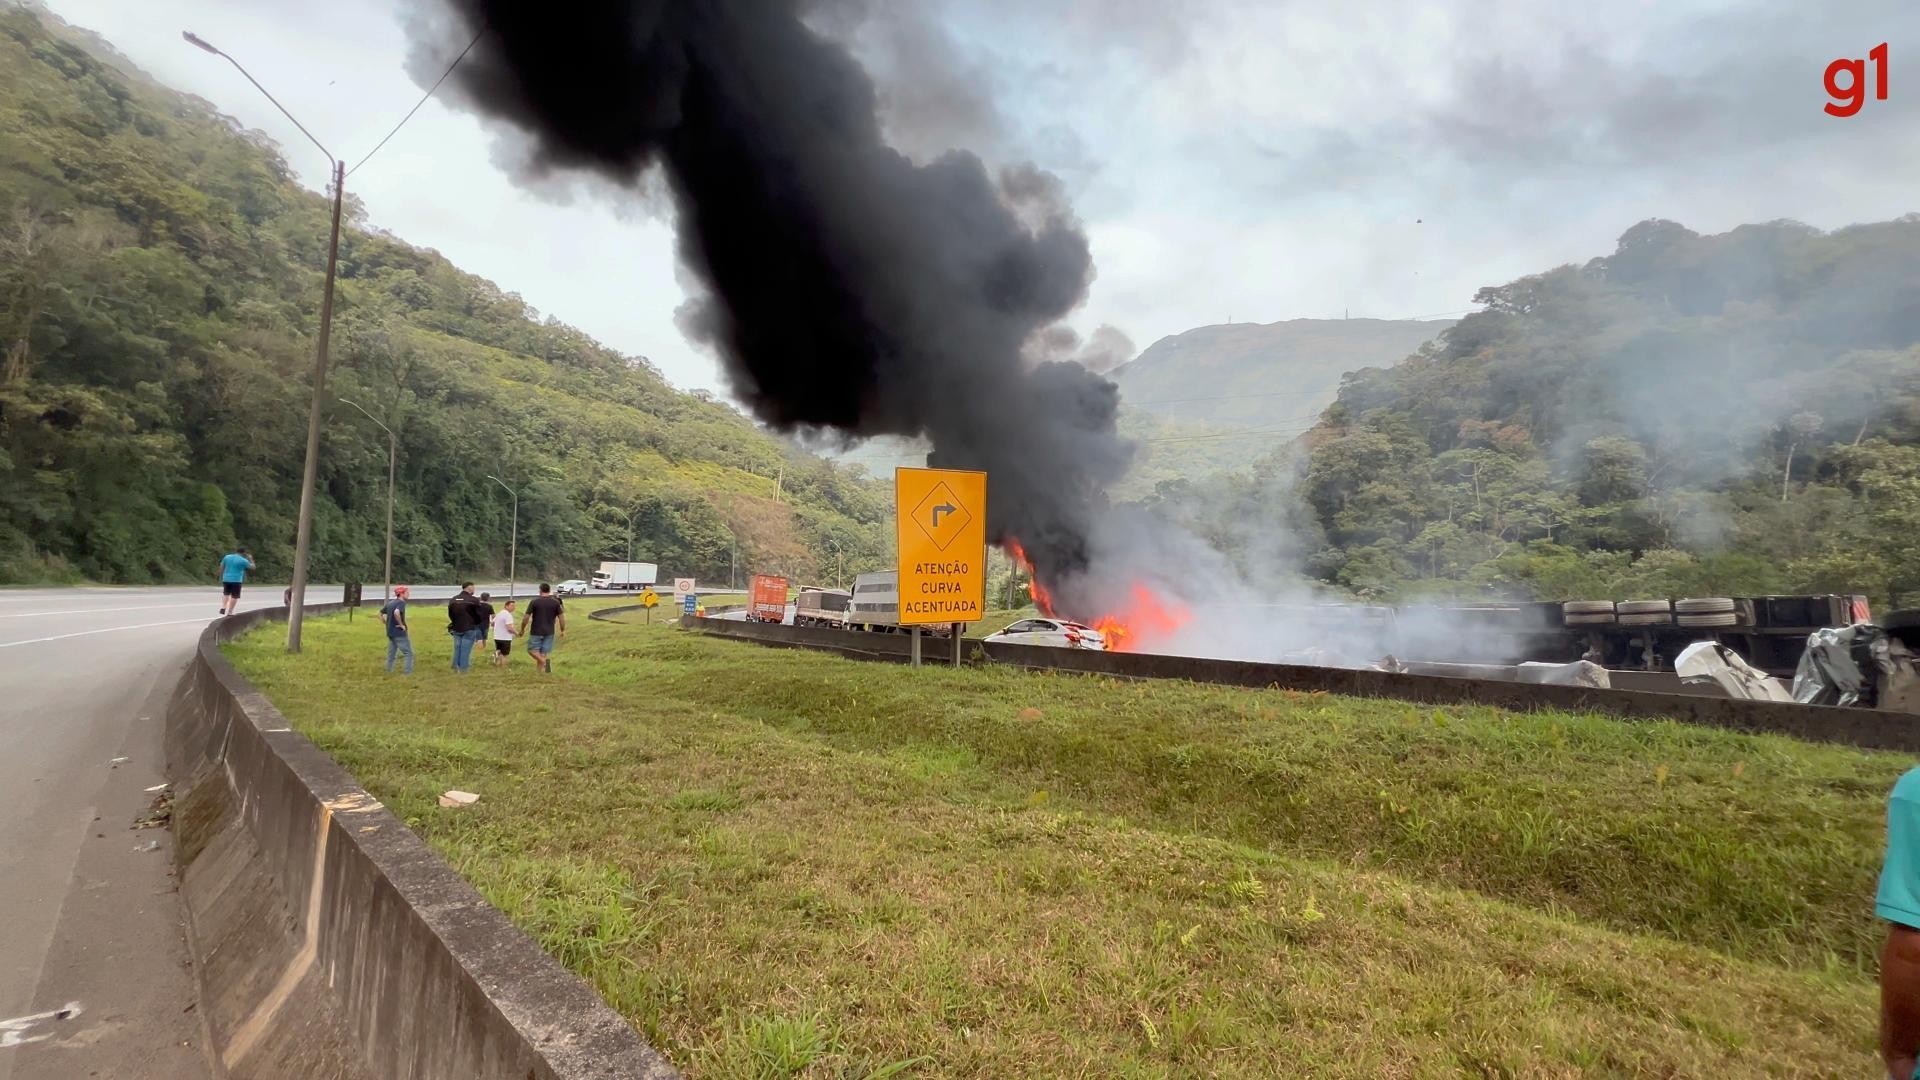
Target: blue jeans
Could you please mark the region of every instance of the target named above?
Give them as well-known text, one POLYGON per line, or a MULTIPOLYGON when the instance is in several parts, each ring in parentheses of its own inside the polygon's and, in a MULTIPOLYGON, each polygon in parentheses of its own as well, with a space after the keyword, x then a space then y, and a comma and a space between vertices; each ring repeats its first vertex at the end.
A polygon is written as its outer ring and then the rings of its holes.
POLYGON ((535 634, 528 637, 527 646, 529 653, 538 653, 544 656, 550 656, 554 650, 556 636, 552 634, 542 635, 535 634))
POLYGON ((476 643, 480 640, 481 633, 478 629, 466 632, 453 634, 453 651, 452 666, 455 671, 469 671, 471 666, 471 653, 476 643))
POLYGON ((404 657, 404 673, 411 674, 413 670, 414 655, 409 636, 403 635, 396 637, 390 637, 387 653, 386 670, 389 673, 393 672, 397 657, 404 657))

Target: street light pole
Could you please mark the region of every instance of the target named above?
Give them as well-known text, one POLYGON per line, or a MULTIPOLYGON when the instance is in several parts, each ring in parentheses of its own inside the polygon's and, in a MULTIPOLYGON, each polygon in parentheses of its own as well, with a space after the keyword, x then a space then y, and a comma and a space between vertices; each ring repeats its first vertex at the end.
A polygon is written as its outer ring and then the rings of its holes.
POLYGON ((397 438, 391 429, 365 409, 352 401, 342 398, 341 402, 357 410, 389 435, 389 483, 387 492, 385 558, 383 600, 391 600, 393 551, 393 531, 397 446, 397 438))
POLYGON ((231 56, 190 32, 183 32, 183 39, 198 48, 227 60, 327 157, 332 167, 333 203, 328 259, 322 298, 304 468, 296 533, 296 545, 288 617, 287 652, 300 652, 305 588, 307 583, 320 435, 325 395, 325 385, 342 210, 345 164, 334 156, 231 56))
POLYGON ((486 478, 498 484, 512 496, 512 523, 510 545, 510 579, 508 599, 514 599, 517 581, 517 505, 518 495, 517 491, 498 478, 488 474, 486 478))

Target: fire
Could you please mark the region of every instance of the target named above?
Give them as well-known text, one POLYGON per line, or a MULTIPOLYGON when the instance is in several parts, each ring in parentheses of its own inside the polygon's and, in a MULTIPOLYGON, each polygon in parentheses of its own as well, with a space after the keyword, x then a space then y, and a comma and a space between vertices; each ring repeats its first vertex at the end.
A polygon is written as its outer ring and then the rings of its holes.
MULTIPOLYGON (((1100 633, 1109 651, 1130 651, 1142 645, 1138 638, 1144 635, 1149 642, 1172 634, 1191 620, 1191 610, 1176 602, 1164 602, 1143 584, 1136 582, 1130 588, 1130 602, 1119 611, 1106 613, 1087 620, 1088 625, 1100 633)), ((1043 615, 1054 617, 1056 612, 1050 592, 1038 580, 1033 567, 1018 542, 1010 540, 1006 543, 1007 552, 1032 578, 1029 591, 1036 607, 1043 615)))
POLYGON ((1054 615, 1054 609, 1050 593, 1038 580, 1032 564, 1025 555, 1022 547, 1017 541, 1009 540, 1006 544, 1007 551, 1017 564, 1029 574, 1028 592, 1038 611, 1042 614, 1050 617, 1054 615))
POLYGON ((1176 603, 1164 603, 1150 590, 1136 581, 1131 588, 1131 603, 1120 612, 1102 615, 1090 621, 1090 625, 1101 633, 1110 651, 1131 651, 1138 643, 1132 640, 1143 634, 1150 640, 1171 635, 1191 620, 1191 612, 1183 605, 1176 603))

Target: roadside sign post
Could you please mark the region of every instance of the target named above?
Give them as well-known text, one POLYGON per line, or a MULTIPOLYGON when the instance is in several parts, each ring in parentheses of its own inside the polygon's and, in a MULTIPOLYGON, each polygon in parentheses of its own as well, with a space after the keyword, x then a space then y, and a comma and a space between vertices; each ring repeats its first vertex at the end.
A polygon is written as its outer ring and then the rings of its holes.
POLYGON ((960 664, 963 625, 982 619, 985 612, 987 473, 974 471, 898 467, 895 478, 899 624, 911 628, 911 664, 919 667, 922 656, 921 627, 945 624, 950 628, 952 662, 960 664))
POLYGON ((343 603, 348 610, 350 623, 352 621, 354 610, 362 604, 362 584, 358 582, 346 582, 343 588, 343 603))
POLYGON ((650 626, 652 609, 659 603, 658 594, 649 586, 642 591, 640 601, 646 612, 646 621, 650 626))
POLYGON ((697 597, 692 593, 688 593, 682 599, 681 603, 683 614, 687 616, 693 616, 696 612, 697 597))

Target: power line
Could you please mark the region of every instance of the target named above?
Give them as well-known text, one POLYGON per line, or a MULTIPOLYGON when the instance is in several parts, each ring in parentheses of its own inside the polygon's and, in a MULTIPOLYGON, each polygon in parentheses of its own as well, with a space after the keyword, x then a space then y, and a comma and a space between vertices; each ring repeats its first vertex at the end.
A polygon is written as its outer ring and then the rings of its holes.
POLYGON ((484 31, 484 27, 455 58, 445 71, 390 132, 351 169, 345 175, 350 176, 380 150, 412 117, 427 101, 477 43, 484 31))

